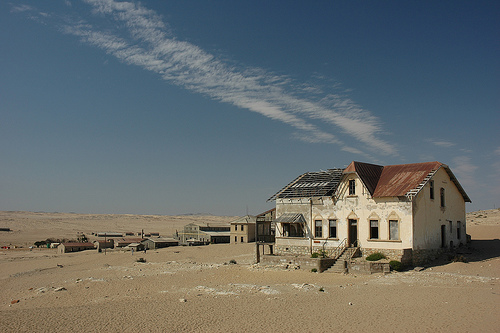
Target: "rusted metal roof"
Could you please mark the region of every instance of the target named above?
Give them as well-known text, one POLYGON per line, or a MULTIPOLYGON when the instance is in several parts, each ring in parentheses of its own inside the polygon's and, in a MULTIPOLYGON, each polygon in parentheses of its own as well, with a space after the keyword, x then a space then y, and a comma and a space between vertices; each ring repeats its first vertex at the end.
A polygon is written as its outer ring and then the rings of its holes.
POLYGON ((420 163, 384 166, 382 172, 374 193, 373 192, 373 197, 405 196, 409 191, 418 187, 431 172, 434 172, 444 165, 439 162, 426 162, 424 163, 420 163))
POLYGON ((405 196, 411 200, 432 177, 435 172, 440 168, 444 168, 453 183, 454 183, 466 202, 472 202, 462 187, 447 165, 436 161, 430 162, 383 166, 353 161, 344 169, 331 169, 327 171, 306 173, 301 175, 291 182, 281 190, 271 197, 268 201, 280 198, 305 198, 317 196, 326 196, 333 195, 340 183, 342 174, 356 173, 365 185, 372 197, 401 197, 405 196))
POLYGON ((344 171, 344 174, 356 172, 368 190, 371 195, 373 196, 383 169, 383 166, 365 163, 353 161, 344 171))

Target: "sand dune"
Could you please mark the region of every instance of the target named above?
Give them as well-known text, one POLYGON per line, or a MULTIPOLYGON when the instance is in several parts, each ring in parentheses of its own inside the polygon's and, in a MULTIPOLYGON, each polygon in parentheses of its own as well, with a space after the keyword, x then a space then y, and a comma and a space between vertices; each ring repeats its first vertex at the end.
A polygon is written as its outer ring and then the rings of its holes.
MULTIPOLYGON (((228 245, 224 244, 195 247, 174 247, 142 253, 111 251, 105 254, 92 251, 58 255, 54 249, 17 249, 0 251, 0 331, 5 332, 89 332, 111 331, 134 332, 141 331, 164 332, 445 332, 497 332, 500 325, 500 210, 468 213, 468 231, 473 240, 465 255, 470 262, 439 262, 421 271, 356 276, 331 274, 253 265, 253 244, 228 245), (145 263, 136 262, 138 258, 145 258, 145 263)), ((134 231, 136 226, 170 234, 185 223, 210 219, 214 223, 232 220, 228 217, 150 217, 127 215, 95 215, 1 212, 0 227, 8 227, 15 231, 0 234, 0 245, 12 242, 25 246, 34 239, 53 237, 73 236, 78 232, 113 231, 134 231)))

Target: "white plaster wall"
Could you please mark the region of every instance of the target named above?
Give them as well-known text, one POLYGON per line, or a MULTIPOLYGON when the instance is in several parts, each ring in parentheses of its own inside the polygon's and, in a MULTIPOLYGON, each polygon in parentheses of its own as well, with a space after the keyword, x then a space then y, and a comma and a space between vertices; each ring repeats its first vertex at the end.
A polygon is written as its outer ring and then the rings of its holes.
POLYGON ((459 243, 466 244, 466 221, 465 202, 463 197, 449 177, 444 168, 440 168, 434 175, 431 180, 434 180, 434 200, 430 199, 430 181, 425 185, 414 200, 414 249, 436 249, 441 247, 441 225, 445 224, 445 232, 446 242, 448 246, 451 240, 456 247, 459 243), (440 194, 440 188, 445 188, 445 208, 441 209, 440 194), (457 221, 461 221, 461 240, 457 239, 457 221), (449 221, 452 221, 452 228, 450 233, 449 225, 449 221))

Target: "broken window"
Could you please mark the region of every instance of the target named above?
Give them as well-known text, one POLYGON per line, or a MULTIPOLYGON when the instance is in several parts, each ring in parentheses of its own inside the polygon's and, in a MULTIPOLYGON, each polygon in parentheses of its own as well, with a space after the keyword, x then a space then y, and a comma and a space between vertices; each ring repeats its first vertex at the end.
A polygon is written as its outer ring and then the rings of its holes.
POLYGON ((399 234, 399 220, 389 220, 389 239, 392 240, 398 240, 400 239, 399 234))
POLYGON ((353 179, 354 180, 349 180, 349 195, 355 195, 355 180, 353 179))
POLYGON ((283 228, 283 233, 284 237, 303 237, 304 234, 301 225, 297 223, 284 223, 282 224, 283 228))
POLYGON ((335 219, 331 219, 330 221, 329 219, 329 237, 332 238, 337 238, 337 221, 335 219))
POLYGON ((322 238, 322 220, 315 220, 315 237, 318 238, 322 238))
POLYGON ((378 239, 379 237, 379 221, 377 220, 370 220, 370 239, 378 239))

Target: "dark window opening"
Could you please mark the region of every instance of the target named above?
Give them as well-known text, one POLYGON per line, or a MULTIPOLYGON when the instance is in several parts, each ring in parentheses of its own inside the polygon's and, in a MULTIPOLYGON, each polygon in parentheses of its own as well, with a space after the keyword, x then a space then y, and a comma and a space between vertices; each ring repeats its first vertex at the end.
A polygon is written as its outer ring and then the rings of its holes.
POLYGON ((430 199, 434 200, 434 182, 432 179, 430 182, 430 199))
POLYGON ((329 220, 329 237, 332 238, 337 238, 337 221, 335 220, 329 220))
POLYGON ((440 190, 440 203, 441 207, 445 207, 445 190, 446 189, 442 188, 440 190))
POLYGON ((370 220, 370 239, 378 239, 379 237, 379 221, 377 220, 370 220))
POLYGON ((355 180, 349 180, 349 195, 355 195, 355 180))

